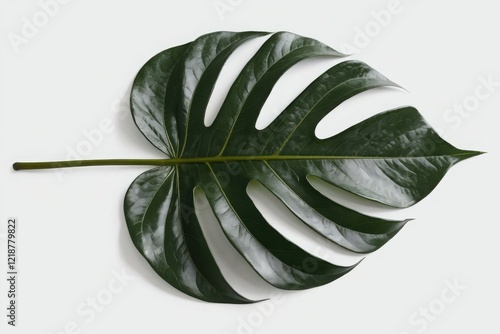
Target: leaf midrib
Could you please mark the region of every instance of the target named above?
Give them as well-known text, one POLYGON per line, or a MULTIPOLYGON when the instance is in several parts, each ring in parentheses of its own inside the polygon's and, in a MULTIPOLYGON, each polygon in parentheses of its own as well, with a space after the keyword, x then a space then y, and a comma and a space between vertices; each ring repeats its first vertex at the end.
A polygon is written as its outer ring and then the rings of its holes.
POLYGON ((341 156, 331 155, 333 156, 325 155, 274 155, 252 156, 222 156, 200 157, 164 159, 165 165, 182 164, 211 163, 239 162, 254 161, 279 161, 302 160, 391 160, 395 159, 399 160, 406 159, 423 159, 443 157, 465 157, 475 154, 472 152, 459 152, 461 153, 437 155, 417 156, 412 157, 404 156, 341 156))

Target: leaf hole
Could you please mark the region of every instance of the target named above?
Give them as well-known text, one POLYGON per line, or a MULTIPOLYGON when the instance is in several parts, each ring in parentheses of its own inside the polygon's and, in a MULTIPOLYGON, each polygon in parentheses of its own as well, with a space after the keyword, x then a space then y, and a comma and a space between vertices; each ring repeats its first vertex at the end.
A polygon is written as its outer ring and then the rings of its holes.
POLYGON ((235 50, 229 57, 225 63, 220 73, 211 95, 206 111, 204 121, 205 126, 210 126, 215 119, 228 93, 231 86, 246 64, 254 55, 262 45, 270 36, 264 36, 262 37, 258 37, 244 43, 235 50))
POLYGON ((258 181, 251 181, 247 188, 247 192, 251 199, 268 223, 286 238, 314 256, 321 258, 329 262, 339 265, 351 265, 357 263, 363 256, 349 251, 327 240, 307 226, 298 218, 270 191, 258 181))
POLYGON ((364 214, 386 219, 400 220, 402 215, 406 215, 408 210, 412 208, 404 209, 400 209, 396 210, 384 204, 373 201, 359 196, 349 192, 331 184, 316 176, 308 174, 307 179, 311 185, 313 187, 324 196, 337 203, 346 207, 364 214))
POLYGON ((215 260, 224 277, 234 289, 243 295, 248 298, 257 300, 267 298, 275 289, 261 278, 231 244, 225 236, 223 231, 215 215, 212 210, 204 192, 200 187, 194 189, 193 194, 195 202, 195 212, 198 219, 204 236, 215 260))
POLYGON ((265 128, 293 101, 300 95, 305 88, 327 70, 336 64, 346 60, 346 58, 317 57, 303 60, 288 70, 278 81, 271 92, 260 113, 256 123, 256 128, 260 130, 265 128))
POLYGON ((392 87, 384 87, 369 90, 352 97, 341 104, 325 116, 318 124, 315 130, 316 136, 321 139, 328 138, 337 134, 373 116, 378 113, 405 105, 410 105, 414 104, 411 95, 400 89, 392 87))

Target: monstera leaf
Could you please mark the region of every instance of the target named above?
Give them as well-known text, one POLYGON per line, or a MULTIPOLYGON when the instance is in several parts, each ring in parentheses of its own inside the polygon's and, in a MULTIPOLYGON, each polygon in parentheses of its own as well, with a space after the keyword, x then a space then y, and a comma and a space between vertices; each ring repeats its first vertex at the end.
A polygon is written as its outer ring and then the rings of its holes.
POLYGON ((415 204, 431 192, 453 165, 481 152, 459 150, 440 138, 414 107, 404 107, 380 113, 330 138, 318 139, 314 132, 319 121, 347 99, 373 88, 398 86, 365 63, 352 60, 343 61, 327 70, 314 81, 266 128, 258 130, 255 126, 260 111, 276 83, 287 70, 302 60, 314 57, 343 57, 346 56, 315 40, 286 32, 272 34, 243 68, 233 83, 213 123, 207 127, 204 122, 207 106, 221 70, 231 53, 246 41, 269 34, 261 32, 216 32, 202 36, 190 43, 168 49, 156 55, 143 66, 132 85, 131 108, 136 125, 148 140, 166 156, 162 159, 132 160, 128 159, 14 163, 14 170, 99 165, 157 165, 133 181, 126 194, 124 206, 126 221, 134 244, 156 272, 166 281, 184 293, 205 301, 227 303, 247 303, 254 302, 237 293, 222 275, 204 237, 195 208, 194 193, 204 193, 227 239, 258 274, 273 286, 283 289, 307 289, 328 283, 351 271, 355 266, 338 266, 311 255, 284 237, 267 222, 247 193, 249 182, 258 182, 272 193, 301 221, 326 239, 356 253, 370 253, 381 247, 403 228, 408 220, 394 221, 367 216, 327 199, 311 185, 310 178, 316 177, 356 195, 394 207, 403 208, 415 204))
POLYGON ((332 264, 311 255, 286 239, 267 222, 246 192, 249 181, 257 181, 279 198, 302 222, 327 239, 353 252, 368 253, 380 248, 401 229, 407 221, 391 221, 367 216, 330 201, 311 186, 309 178, 314 176, 357 195, 395 207, 407 207, 424 198, 438 183, 452 165, 479 153, 455 148, 439 137, 414 107, 405 107, 378 114, 330 138, 319 140, 314 133, 317 123, 332 110, 350 97, 374 88, 397 85, 364 63, 350 60, 335 65, 315 80, 265 129, 257 130, 255 126, 260 110, 282 74, 299 61, 313 57, 340 57, 345 56, 316 40, 285 32, 274 33, 261 47, 245 66, 232 85, 212 125, 204 126, 204 117, 211 94, 223 65, 233 51, 244 42, 266 34, 259 32, 217 32, 202 36, 190 43, 163 51, 147 62, 136 77, 131 94, 132 113, 137 126, 148 140, 168 157, 168 164, 145 172, 132 183, 125 197, 125 211, 128 227, 134 244, 159 275, 176 288, 194 297, 211 302, 246 303, 251 302, 234 291, 222 275, 204 238, 194 207, 193 191, 203 191, 227 239, 264 280, 281 289, 306 289, 329 283, 354 269, 332 264), (314 270, 302 266, 307 260, 315 262, 314 270))

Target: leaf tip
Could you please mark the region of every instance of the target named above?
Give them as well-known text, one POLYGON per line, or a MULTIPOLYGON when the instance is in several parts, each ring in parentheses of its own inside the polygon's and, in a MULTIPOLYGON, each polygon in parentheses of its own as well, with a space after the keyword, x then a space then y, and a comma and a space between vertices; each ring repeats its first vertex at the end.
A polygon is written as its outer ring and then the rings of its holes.
POLYGON ((338 50, 331 47, 327 46, 328 54, 329 56, 341 58, 345 58, 349 57, 353 55, 352 53, 346 53, 339 51, 338 50))
POLYGON ((466 150, 468 151, 462 151, 460 155, 460 160, 463 160, 468 159, 477 156, 482 155, 487 153, 488 152, 476 151, 470 151, 466 150))
POLYGON ((366 258, 366 256, 363 257, 356 263, 350 267, 352 271, 352 269, 353 269, 363 262, 366 258))

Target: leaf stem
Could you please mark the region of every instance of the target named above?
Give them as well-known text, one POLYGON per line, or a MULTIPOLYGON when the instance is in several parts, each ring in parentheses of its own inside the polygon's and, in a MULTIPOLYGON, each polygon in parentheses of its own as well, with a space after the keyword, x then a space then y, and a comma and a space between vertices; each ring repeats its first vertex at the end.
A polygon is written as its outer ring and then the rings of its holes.
MULTIPOLYGON (((316 156, 312 155, 265 155, 261 156, 220 156, 204 157, 182 158, 158 159, 116 159, 94 160, 77 160, 44 162, 17 162, 13 164, 13 170, 48 169, 93 166, 131 165, 138 166, 142 165, 149 166, 169 166, 181 164, 214 163, 242 162, 247 161, 271 161, 304 160, 344 160, 348 159, 355 160, 360 160, 365 159, 378 160, 428 158, 437 156, 395 157, 397 156, 338 156, 320 155, 316 156)), ((483 154, 483 152, 469 151, 460 151, 455 153, 446 155, 457 157, 463 160, 478 155, 483 154)))
POLYGON ((101 166, 134 165, 143 165, 154 166, 169 165, 173 163, 169 163, 171 159, 107 159, 105 160, 77 160, 63 161, 41 162, 17 162, 13 164, 13 169, 17 171, 20 170, 49 169, 63 168, 76 167, 97 166, 101 166))

